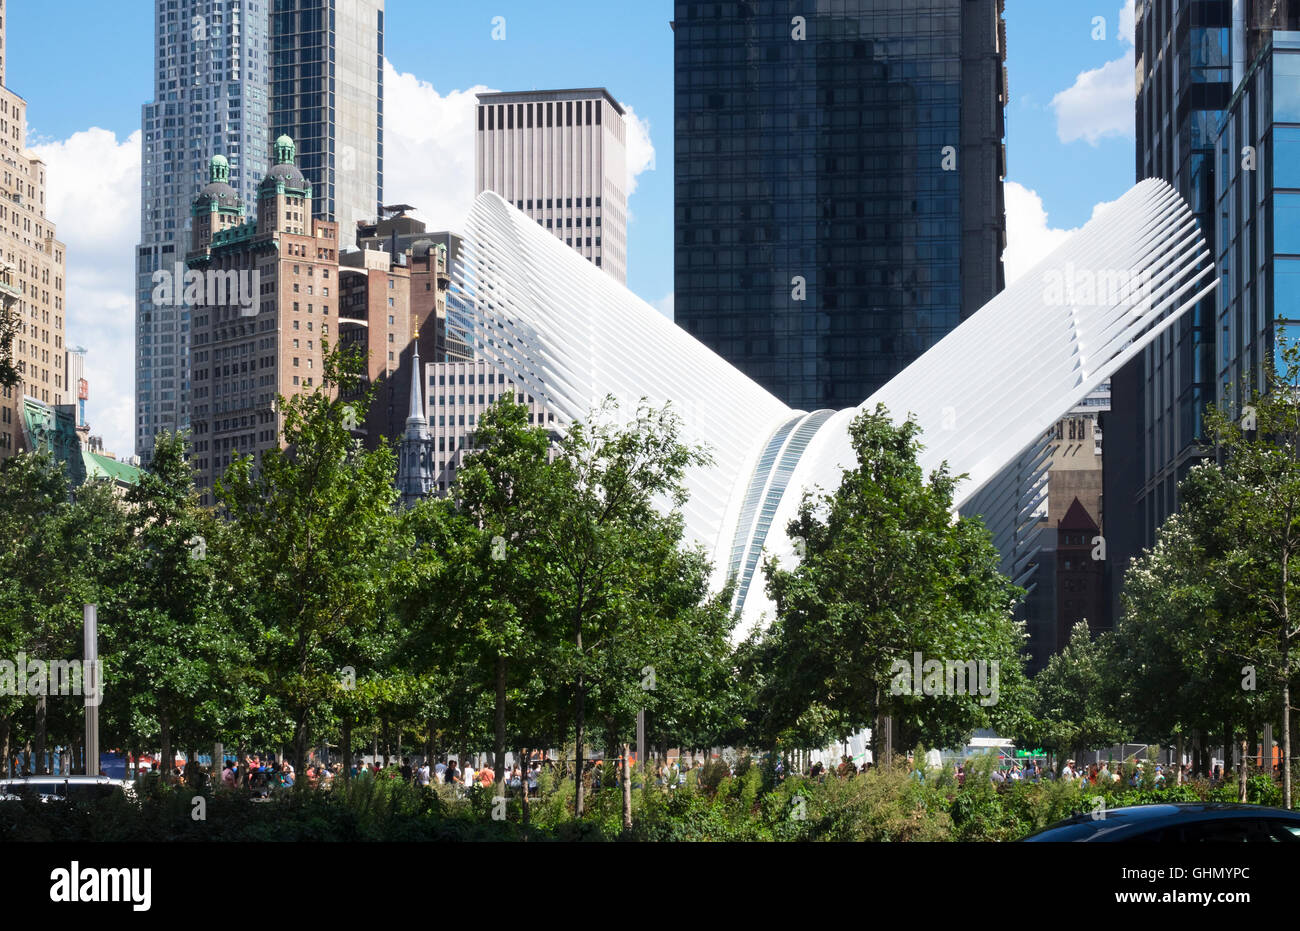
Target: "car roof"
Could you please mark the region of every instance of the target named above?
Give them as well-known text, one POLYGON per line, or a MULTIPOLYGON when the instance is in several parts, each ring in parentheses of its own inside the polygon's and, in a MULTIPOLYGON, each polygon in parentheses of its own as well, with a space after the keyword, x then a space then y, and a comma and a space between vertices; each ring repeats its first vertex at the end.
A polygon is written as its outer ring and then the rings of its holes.
POLYGON ((34 775, 14 777, 0 778, 0 785, 16 785, 36 783, 81 783, 85 784, 96 783, 110 783, 118 781, 106 776, 68 775, 34 775))
POLYGON ((1106 809, 1103 816, 1097 817, 1102 812, 1082 812, 1027 836, 1022 840, 1100 839, 1107 835, 1121 836, 1139 831, 1151 830, 1166 824, 1180 824, 1237 818, 1266 818, 1300 823, 1300 812, 1251 804, 1198 802, 1194 803, 1162 803, 1106 809))

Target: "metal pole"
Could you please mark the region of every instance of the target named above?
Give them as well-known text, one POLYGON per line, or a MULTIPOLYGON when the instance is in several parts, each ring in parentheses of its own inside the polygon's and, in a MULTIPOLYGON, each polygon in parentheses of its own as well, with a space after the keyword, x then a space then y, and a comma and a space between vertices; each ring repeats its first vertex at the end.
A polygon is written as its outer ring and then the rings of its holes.
POLYGON ((103 683, 98 679, 97 627, 97 605, 85 604, 83 608, 84 634, 84 654, 82 674, 83 692, 85 699, 85 769, 87 775, 98 776, 100 772, 98 709, 102 696, 103 683))

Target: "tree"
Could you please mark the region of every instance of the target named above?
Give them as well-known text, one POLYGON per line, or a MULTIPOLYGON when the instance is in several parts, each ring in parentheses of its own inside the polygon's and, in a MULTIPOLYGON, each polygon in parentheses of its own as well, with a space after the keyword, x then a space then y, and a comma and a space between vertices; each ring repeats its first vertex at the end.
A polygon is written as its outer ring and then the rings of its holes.
POLYGON ((760 732, 770 739, 788 731, 816 736, 832 728, 843 738, 887 715, 897 716, 927 745, 948 745, 965 739, 974 728, 1013 721, 1025 690, 1020 653, 1024 635, 1011 618, 1011 607, 1020 593, 998 570, 998 553, 978 518, 953 518, 953 496, 961 476, 951 476, 943 465, 926 478, 917 462, 920 428, 912 418, 896 426, 883 406, 861 413, 849 427, 858 464, 844 471, 840 486, 831 494, 807 493, 787 531, 804 549, 800 564, 788 569, 771 560, 765 568, 769 594, 776 605, 776 621, 764 636, 767 672, 755 712, 760 732), (912 670, 916 654, 943 667, 937 681, 899 684, 900 663, 912 670), (984 695, 977 680, 982 668, 984 695))
POLYGON ((1135 738, 1178 743, 1180 755, 1187 735, 1217 730, 1225 720, 1248 722, 1264 710, 1265 694, 1241 689, 1242 661, 1222 649, 1227 626, 1221 614, 1224 609, 1232 610, 1233 600, 1224 600, 1216 585, 1205 544, 1214 542, 1196 528, 1213 526, 1218 518, 1185 509, 1166 520, 1158 531, 1155 546, 1134 561, 1125 575, 1123 593, 1124 611, 1113 633, 1104 681, 1113 688, 1112 713, 1135 738))
POLYGON ((550 435, 544 427, 528 427, 526 405, 517 403, 509 391, 484 413, 474 437, 474 450, 457 477, 454 492, 473 532, 472 544, 459 550, 465 558, 459 576, 464 591, 458 603, 472 604, 471 651, 480 654, 491 679, 483 684, 494 697, 493 739, 495 779, 503 784, 507 740, 507 701, 512 668, 517 686, 534 680, 526 664, 546 656, 554 639, 547 628, 549 619, 540 586, 540 528, 544 522, 540 510, 547 500, 546 484, 550 477, 550 435))
POLYGON ((1214 655, 1246 663, 1235 677, 1249 689, 1261 686, 1276 697, 1281 720, 1284 805, 1292 806, 1292 759, 1291 690, 1298 672, 1297 639, 1300 635, 1294 604, 1298 593, 1295 564, 1300 551, 1300 349, 1278 338, 1283 371, 1270 358, 1262 391, 1240 392, 1251 400, 1236 421, 1221 407, 1211 406, 1205 414, 1206 429, 1219 459, 1195 466, 1180 485, 1183 519, 1199 555, 1198 566, 1204 576, 1204 600, 1213 605, 1218 621, 1214 638, 1207 645, 1214 655))
POLYGON ((224 525, 198 501, 183 434, 164 432, 157 435, 151 465, 125 494, 131 540, 121 616, 104 628, 120 667, 112 707, 124 709, 122 724, 128 741, 158 733, 165 767, 170 765, 175 740, 183 735, 192 749, 201 738, 212 738, 238 719, 241 674, 251 665, 251 651, 232 626, 223 578, 228 550, 223 544, 224 525))
POLYGON ((347 429, 348 413, 336 399, 338 388, 355 386, 364 366, 358 352, 331 350, 322 342, 326 351, 323 382, 312 392, 281 400, 284 448, 268 450, 256 464, 251 456, 238 456, 217 486, 217 498, 228 512, 243 555, 236 579, 257 621, 259 658, 269 675, 267 690, 285 709, 292 732, 296 769, 303 771, 312 728, 328 721, 341 667, 351 664, 346 645, 377 625, 388 601, 394 568, 402 553, 395 486, 396 458, 386 445, 370 452, 360 447, 347 429))
POLYGON ((1051 751, 1056 758, 1057 768, 1072 753, 1118 743, 1127 736, 1121 724, 1111 714, 1111 704, 1108 700, 1108 643, 1104 637, 1094 638, 1085 619, 1077 623, 1065 648, 1050 658, 1047 665, 1031 680, 1033 688, 1028 717, 1011 735, 1019 742, 1051 751))
POLYGON ((626 729, 631 704, 644 674, 639 671, 654 660, 650 655, 635 649, 640 631, 654 624, 660 615, 649 597, 666 571, 673 572, 672 558, 683 535, 679 510, 688 498, 682 480, 687 468, 710 461, 704 450, 680 442, 680 420, 670 408, 653 410, 642 401, 634 424, 616 425, 618 405, 609 399, 585 421, 573 423, 561 443, 537 512, 545 555, 539 579, 550 611, 568 630, 561 666, 573 689, 577 784, 575 806, 578 816, 584 812, 583 773, 587 738, 588 698, 594 696, 607 716, 607 735, 626 729))
MULTIPOLYGON (((116 566, 130 543, 124 513, 108 482, 90 482, 73 491, 64 468, 46 451, 15 456, 0 465, 0 646, 5 656, 48 661, 70 660, 82 655, 83 604, 96 603, 104 607, 103 618, 111 620, 120 596, 113 583, 120 575, 116 566)), ((7 751, 14 724, 22 724, 19 715, 32 705, 36 713, 27 736, 31 738, 39 772, 43 771, 47 735, 58 733, 73 739, 80 730, 83 699, 69 696, 53 702, 44 694, 34 700, 16 695, 0 697, 0 741, 7 751)), ((104 655, 106 678, 111 680, 116 657, 108 650, 104 655)))

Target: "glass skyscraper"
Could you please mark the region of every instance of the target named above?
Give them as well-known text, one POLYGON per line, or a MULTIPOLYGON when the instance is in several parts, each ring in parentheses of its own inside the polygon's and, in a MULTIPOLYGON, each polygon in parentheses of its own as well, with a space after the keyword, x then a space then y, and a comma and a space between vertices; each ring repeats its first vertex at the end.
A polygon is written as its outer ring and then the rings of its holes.
POLYGON ((136 451, 146 462, 152 454, 155 433, 188 425, 190 313, 186 306, 155 306, 151 303, 155 271, 174 273, 177 262, 183 264, 190 240, 190 206, 196 192, 207 182, 210 156, 222 153, 230 164, 230 183, 251 213, 267 161, 267 0, 155 0, 155 99, 142 107, 141 228, 136 267, 136 451))
POLYGON ((1289 175, 1271 176, 1274 139, 1282 140, 1284 160, 1287 134, 1274 134, 1272 122, 1298 118, 1284 105, 1274 117, 1275 86, 1292 95, 1300 91, 1300 80, 1285 78, 1289 57, 1275 77, 1273 37, 1300 27, 1300 4, 1290 0, 1139 0, 1136 8, 1136 178, 1158 177, 1170 182, 1193 208, 1220 276, 1220 287, 1170 328, 1112 378, 1112 408, 1105 416, 1104 488, 1112 612, 1118 618, 1123 574, 1132 558, 1154 543, 1157 529, 1179 506, 1177 485, 1204 455, 1203 413, 1222 393, 1225 378, 1239 385, 1242 374, 1257 373, 1273 337, 1272 253, 1288 251, 1285 235, 1275 244, 1273 222, 1285 224, 1286 208, 1274 214, 1273 186, 1285 187, 1289 175), (1258 146, 1258 168, 1243 170, 1244 145, 1258 146))
POLYGON ((1260 34, 1261 51, 1252 61, 1225 114, 1217 148, 1219 168, 1217 194, 1219 297, 1219 348, 1217 364, 1219 398, 1235 417, 1254 391, 1264 390, 1268 356, 1275 356, 1280 374, 1286 372, 1276 337, 1283 335, 1293 344, 1300 338, 1300 31, 1288 30, 1260 34))
POLYGON ((314 216, 339 223, 341 249, 354 249, 358 223, 372 223, 381 213, 383 182, 383 102, 384 0, 272 0, 270 93, 271 138, 287 134, 297 145, 298 165, 312 185, 314 216))
POLYGON ((1005 228, 1002 181, 1004 175, 1005 37, 1001 0, 773 0, 769 2, 675 3, 675 316, 682 326, 787 403, 803 410, 857 405, 1001 290, 1005 228))

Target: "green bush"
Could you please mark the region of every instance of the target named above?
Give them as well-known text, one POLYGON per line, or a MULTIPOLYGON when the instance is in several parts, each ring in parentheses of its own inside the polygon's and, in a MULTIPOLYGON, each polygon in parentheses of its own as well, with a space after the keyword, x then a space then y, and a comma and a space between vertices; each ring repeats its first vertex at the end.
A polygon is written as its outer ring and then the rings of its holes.
MULTIPOLYGON (((1236 783, 1213 788, 1203 780, 1180 786, 1134 788, 1121 783, 1092 786, 1077 780, 994 785, 989 778, 994 759, 972 758, 960 788, 947 772, 881 768, 846 779, 793 775, 769 785, 767 767, 745 757, 738 760, 734 777, 723 763, 710 763, 684 786, 665 791, 648 780, 632 792, 633 830, 624 833, 621 788, 612 785, 589 794, 584 819, 573 817, 574 781, 544 773, 524 826, 522 798, 509 794, 502 821, 493 790, 473 789, 463 795, 451 786, 418 787, 400 780, 364 779, 337 783, 328 791, 287 791, 266 802, 254 802, 227 792, 202 795, 203 818, 195 820, 197 795, 188 790, 153 786, 136 799, 112 798, 93 804, 26 801, 0 802, 0 841, 80 842, 89 841, 290 841, 334 842, 470 840, 677 841, 1011 841, 1076 813, 1142 804, 1211 800, 1236 801, 1236 783)), ((1250 802, 1279 805, 1281 789, 1266 774, 1257 774, 1247 783, 1250 802)))

